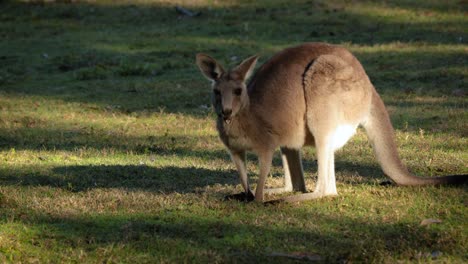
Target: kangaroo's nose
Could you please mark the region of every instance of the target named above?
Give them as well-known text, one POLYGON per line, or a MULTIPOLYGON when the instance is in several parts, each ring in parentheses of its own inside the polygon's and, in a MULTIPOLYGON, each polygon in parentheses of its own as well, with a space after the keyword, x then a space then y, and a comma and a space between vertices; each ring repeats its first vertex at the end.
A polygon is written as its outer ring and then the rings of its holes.
POLYGON ((226 117, 230 117, 232 113, 232 110, 230 109, 223 109, 223 116, 226 117))

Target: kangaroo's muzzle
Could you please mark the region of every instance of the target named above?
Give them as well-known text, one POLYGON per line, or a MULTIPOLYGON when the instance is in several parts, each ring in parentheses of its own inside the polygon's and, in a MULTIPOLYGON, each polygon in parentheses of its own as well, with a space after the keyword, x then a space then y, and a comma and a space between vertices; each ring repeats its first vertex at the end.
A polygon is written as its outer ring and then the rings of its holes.
POLYGON ((230 123, 231 119, 232 111, 232 109, 223 109, 222 114, 223 119, 226 123, 230 123))

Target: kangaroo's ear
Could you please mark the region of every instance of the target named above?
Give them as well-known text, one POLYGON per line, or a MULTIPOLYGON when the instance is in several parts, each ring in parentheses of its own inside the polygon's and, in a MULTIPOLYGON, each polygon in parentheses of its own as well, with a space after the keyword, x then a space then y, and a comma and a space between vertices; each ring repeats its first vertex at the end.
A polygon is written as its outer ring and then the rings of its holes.
POLYGON ((223 68, 216 60, 209 56, 204 54, 200 53, 196 55, 196 63, 199 68, 204 76, 208 79, 214 81, 218 80, 222 75, 225 72, 223 68))
POLYGON ((256 64, 259 57, 255 55, 248 58, 241 62, 241 64, 236 67, 233 71, 244 81, 248 79, 252 74, 256 64))

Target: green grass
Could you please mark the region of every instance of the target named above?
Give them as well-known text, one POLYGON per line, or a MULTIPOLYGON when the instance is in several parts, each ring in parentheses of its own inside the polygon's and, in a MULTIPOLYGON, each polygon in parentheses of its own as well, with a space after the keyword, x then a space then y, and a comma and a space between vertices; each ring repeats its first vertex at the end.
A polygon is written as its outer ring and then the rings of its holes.
MULTIPOLYGON (((299 262, 293 256, 320 257, 320 262, 423 263, 430 262, 455 263, 468 262, 467 187, 454 188, 444 187, 407 188, 378 185, 385 179, 362 130, 336 156, 338 190, 341 196, 296 204, 263 205, 223 201, 224 196, 241 190, 235 169, 217 136, 212 112, 209 107, 210 86, 193 63, 196 52, 205 52, 232 66, 251 54, 259 54, 261 63, 282 48, 308 41, 324 41, 347 46, 360 59, 385 102, 395 127, 401 156, 412 172, 426 176, 468 173, 468 123, 467 98, 468 58, 466 5, 459 1, 302 1, 141 1, 78 2, 2 1, 0 7, 0 262, 23 263, 152 263, 299 262), (175 11, 176 4, 202 13, 197 17, 183 17, 175 11), (441 223, 421 227, 421 221, 428 218, 439 219, 441 223)), ((308 189, 313 190, 316 165, 313 149, 303 149, 308 189)), ((277 153, 268 186, 280 186, 282 173, 280 158, 277 153)), ((255 183, 258 170, 254 156, 249 156, 250 182, 255 183)))

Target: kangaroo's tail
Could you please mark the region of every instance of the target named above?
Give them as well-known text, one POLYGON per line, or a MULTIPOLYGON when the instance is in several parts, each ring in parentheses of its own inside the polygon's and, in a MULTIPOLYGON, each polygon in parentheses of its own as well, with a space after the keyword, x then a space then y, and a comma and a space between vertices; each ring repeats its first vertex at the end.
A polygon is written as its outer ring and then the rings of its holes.
POLYGON ((401 161, 398 154, 394 135, 394 131, 389 116, 381 99, 375 90, 376 89, 372 89, 372 103, 368 120, 363 124, 376 156, 385 174, 391 178, 397 185, 407 185, 411 186, 418 185, 430 185, 453 184, 462 184, 468 182, 468 175, 455 175, 436 177, 419 177, 412 174, 408 171, 406 167, 401 161))

